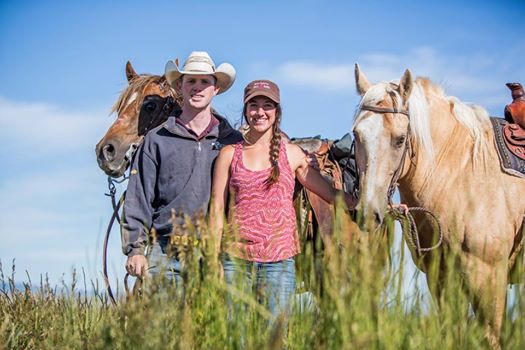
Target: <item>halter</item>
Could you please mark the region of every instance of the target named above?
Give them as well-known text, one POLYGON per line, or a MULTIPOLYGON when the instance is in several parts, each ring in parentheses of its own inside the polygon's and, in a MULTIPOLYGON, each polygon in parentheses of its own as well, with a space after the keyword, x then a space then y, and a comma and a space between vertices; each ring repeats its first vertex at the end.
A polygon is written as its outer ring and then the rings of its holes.
MULTIPOLYGON (((393 207, 392 198, 394 193, 398 186, 398 181, 403 170, 408 150, 411 149, 410 142, 410 122, 407 129, 407 136, 405 141, 405 145, 402 157, 400 163, 395 171, 390 183, 387 194, 390 210, 395 219, 399 220, 402 226, 403 233, 407 236, 407 241, 412 248, 416 251, 419 258, 424 253, 436 249, 442 244, 443 238, 440 222, 436 215, 426 208, 420 207, 410 207, 404 212, 393 207), (438 242, 433 246, 426 248, 421 247, 415 220, 410 211, 420 211, 428 214, 434 220, 435 226, 438 232, 439 236, 438 242)), ((383 114, 387 113, 402 114, 409 117, 409 112, 405 109, 377 107, 377 106, 362 105, 360 110, 365 110, 383 114)), ((359 182, 359 171, 357 166, 356 169, 357 179, 359 182)), ((355 140, 351 147, 354 148, 355 140)), ((412 151, 411 161, 414 155, 412 151)))

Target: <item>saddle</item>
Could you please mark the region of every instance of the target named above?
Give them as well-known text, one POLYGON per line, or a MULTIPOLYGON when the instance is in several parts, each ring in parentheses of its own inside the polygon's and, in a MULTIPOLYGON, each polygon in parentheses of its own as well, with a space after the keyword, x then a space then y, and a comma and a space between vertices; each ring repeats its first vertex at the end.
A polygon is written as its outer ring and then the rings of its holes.
MULTIPOLYGON (((330 150, 334 141, 319 138, 319 136, 306 138, 294 138, 290 141, 299 146, 306 152, 314 155, 317 160, 321 174, 337 189, 341 190, 343 187, 342 173, 338 163, 332 158, 330 150)), ((312 210, 307 213, 308 227, 308 236, 312 237, 314 233, 313 224, 314 220, 313 215, 317 221, 318 228, 323 235, 331 235, 333 228, 334 206, 325 202, 322 198, 305 188, 303 190, 312 210)))
POLYGON ((505 141, 507 146, 513 154, 521 159, 525 160, 525 93, 521 84, 517 83, 506 83, 507 86, 511 91, 513 102, 509 104, 505 107, 505 119, 510 123, 504 127, 504 131, 505 141))

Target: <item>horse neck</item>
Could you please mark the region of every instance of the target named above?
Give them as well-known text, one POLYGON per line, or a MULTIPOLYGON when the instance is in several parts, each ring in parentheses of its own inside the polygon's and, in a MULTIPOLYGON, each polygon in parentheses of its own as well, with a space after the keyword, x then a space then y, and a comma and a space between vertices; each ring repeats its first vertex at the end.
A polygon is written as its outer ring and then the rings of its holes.
POLYGON ((472 173, 473 162, 472 157, 475 145, 474 140, 465 127, 458 122, 450 108, 450 100, 440 97, 427 97, 429 101, 429 125, 432 142, 432 153, 425 149, 420 142, 412 142, 412 156, 407 159, 409 163, 408 170, 399 180, 399 188, 403 202, 413 206, 428 206, 434 202, 434 196, 442 196, 445 191, 452 191, 450 177, 461 172, 461 176, 469 177, 472 173))

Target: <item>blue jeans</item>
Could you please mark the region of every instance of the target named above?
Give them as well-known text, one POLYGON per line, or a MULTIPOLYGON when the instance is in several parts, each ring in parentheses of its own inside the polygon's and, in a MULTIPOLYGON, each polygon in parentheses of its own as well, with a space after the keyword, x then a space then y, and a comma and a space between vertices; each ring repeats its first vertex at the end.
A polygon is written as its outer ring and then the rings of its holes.
POLYGON ((147 257, 148 257, 148 263, 149 267, 148 272, 151 277, 155 278, 162 274, 168 283, 175 285, 179 288, 182 287, 183 282, 181 274, 181 262, 174 255, 167 254, 167 247, 164 241, 157 241, 150 246, 147 257))
POLYGON ((248 261, 223 254, 222 261, 225 281, 230 286, 234 285, 247 294, 251 294, 256 293, 257 301, 267 306, 272 315, 276 318, 282 313, 288 313, 291 299, 295 291, 296 284, 295 271, 295 260, 291 258, 282 261, 265 263, 248 261))

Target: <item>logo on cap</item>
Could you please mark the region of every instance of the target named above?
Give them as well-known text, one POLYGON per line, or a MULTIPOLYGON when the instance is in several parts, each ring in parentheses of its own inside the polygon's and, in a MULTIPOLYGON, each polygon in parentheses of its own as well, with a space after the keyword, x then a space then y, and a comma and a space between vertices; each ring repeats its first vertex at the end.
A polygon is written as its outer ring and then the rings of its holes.
POLYGON ((270 85, 266 82, 257 82, 253 84, 253 88, 258 89, 258 88, 263 89, 271 89, 270 85))

